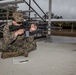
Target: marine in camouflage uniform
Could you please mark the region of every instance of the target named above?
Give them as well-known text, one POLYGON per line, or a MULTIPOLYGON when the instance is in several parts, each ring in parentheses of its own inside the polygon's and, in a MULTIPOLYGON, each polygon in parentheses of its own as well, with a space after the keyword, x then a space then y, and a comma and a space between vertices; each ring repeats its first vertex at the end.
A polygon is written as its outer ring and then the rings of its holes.
MULTIPOLYGON (((14 33, 15 32, 10 32, 9 30, 9 26, 12 25, 12 22, 8 22, 4 27, 3 32, 4 30, 3 35, 3 42, 0 42, 0 50, 2 51, 1 58, 15 57, 18 56, 25 55, 23 56, 27 57, 29 52, 35 50, 36 50, 37 45, 36 44, 35 39, 34 41, 34 36, 25 37, 24 33, 23 35, 19 35, 16 37, 14 33)), ((13 14, 13 18, 18 22, 22 22, 23 20, 23 14, 21 13, 16 13, 18 12, 14 13, 13 14)))

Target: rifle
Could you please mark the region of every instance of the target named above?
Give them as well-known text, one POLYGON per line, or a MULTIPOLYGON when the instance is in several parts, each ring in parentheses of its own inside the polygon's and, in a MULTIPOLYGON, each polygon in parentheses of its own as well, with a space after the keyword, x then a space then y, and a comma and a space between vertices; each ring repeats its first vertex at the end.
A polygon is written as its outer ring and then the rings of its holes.
POLYGON ((25 25, 30 25, 26 22, 24 25, 24 22, 16 22, 19 24, 23 24, 20 26, 11 25, 10 24, 9 29, 10 32, 15 31, 21 29, 27 29, 25 25))
POLYGON ((25 33, 24 33, 26 37, 36 34, 42 34, 43 31, 41 29, 37 29, 37 30, 30 32, 30 30, 29 32, 30 28, 26 28, 26 24, 27 25, 31 26, 26 22, 26 23, 25 25, 23 21, 22 23, 20 22, 18 23, 23 25, 19 26, 11 25, 10 24, 9 29, 10 32, 19 30, 20 29, 25 29, 25 33))

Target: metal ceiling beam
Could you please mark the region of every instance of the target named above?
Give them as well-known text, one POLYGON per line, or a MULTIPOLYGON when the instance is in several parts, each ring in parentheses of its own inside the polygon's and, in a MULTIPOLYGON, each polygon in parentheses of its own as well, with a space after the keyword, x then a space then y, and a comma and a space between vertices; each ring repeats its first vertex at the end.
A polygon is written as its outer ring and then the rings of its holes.
MULTIPOLYGON (((51 22, 76 22, 76 19, 51 19, 51 22)), ((48 21, 48 20, 47 19, 47 21, 48 21)))
POLYGON ((0 3, 0 8, 2 6, 6 6, 10 4, 14 4, 23 3, 23 1, 19 0, 21 1, 12 1, 0 3))

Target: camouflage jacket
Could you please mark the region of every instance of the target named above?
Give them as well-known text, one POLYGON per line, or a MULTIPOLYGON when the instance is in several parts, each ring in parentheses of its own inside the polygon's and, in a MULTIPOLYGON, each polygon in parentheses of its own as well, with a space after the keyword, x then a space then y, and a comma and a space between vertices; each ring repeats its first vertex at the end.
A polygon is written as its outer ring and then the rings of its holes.
POLYGON ((9 30, 9 26, 12 25, 12 21, 10 22, 9 22, 4 26, 3 30, 3 34, 4 42, 5 44, 9 44, 13 42, 15 40, 16 40, 17 37, 15 36, 14 32, 10 32, 9 30))
POLYGON ((34 38, 33 36, 27 37, 26 38, 24 34, 22 35, 15 36, 14 30, 13 32, 10 32, 9 27, 11 24, 12 26, 12 22, 8 22, 10 23, 6 24, 3 30, 5 32, 3 34, 4 44, 8 45, 12 45, 10 44, 14 45, 12 44, 18 45, 20 42, 21 44, 25 42, 25 44, 27 40, 27 42, 31 42, 35 39, 34 38), (18 42, 19 42, 19 43, 18 44, 18 42))

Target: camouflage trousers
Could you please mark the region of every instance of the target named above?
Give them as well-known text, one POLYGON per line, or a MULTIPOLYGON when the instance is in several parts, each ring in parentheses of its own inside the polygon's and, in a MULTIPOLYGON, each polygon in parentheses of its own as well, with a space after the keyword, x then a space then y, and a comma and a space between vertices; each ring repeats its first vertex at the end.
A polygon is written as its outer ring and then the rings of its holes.
POLYGON ((18 56, 23 55, 27 57, 29 52, 34 51, 32 50, 36 50, 37 46, 35 40, 32 39, 32 38, 28 38, 22 41, 18 41, 10 45, 9 44, 7 48, 7 45, 3 44, 5 43, 0 42, 0 51, 2 51, 2 53, 1 57, 3 58, 14 57, 18 56), (3 56, 3 54, 4 54, 4 55, 3 56))

